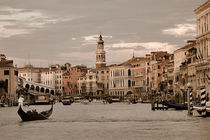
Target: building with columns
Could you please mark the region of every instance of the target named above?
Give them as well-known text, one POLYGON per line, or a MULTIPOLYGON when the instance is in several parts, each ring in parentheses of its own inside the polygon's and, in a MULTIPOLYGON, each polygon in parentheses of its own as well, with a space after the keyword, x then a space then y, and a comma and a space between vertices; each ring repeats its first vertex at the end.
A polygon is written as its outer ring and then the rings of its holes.
POLYGON ((210 89, 210 0, 208 0, 208 1, 196 9, 194 11, 197 17, 197 37, 196 35, 197 43, 196 49, 197 47, 197 56, 199 60, 198 61, 196 65, 196 72, 197 86, 197 90, 201 89, 200 88, 200 87, 205 86, 207 93, 209 93, 210 89))

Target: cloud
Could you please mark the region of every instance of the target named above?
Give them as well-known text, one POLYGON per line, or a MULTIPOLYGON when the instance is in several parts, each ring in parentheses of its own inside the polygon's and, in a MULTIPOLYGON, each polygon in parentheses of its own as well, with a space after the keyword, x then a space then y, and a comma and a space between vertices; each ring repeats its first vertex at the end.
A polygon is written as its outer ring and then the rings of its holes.
POLYGON ((196 24, 185 23, 183 24, 176 24, 174 25, 175 27, 162 30, 162 32, 163 34, 172 35, 176 37, 186 37, 195 36, 196 34, 196 24))
POLYGON ((105 48, 107 48, 109 50, 117 49, 132 50, 146 51, 147 52, 152 51, 156 50, 154 51, 159 51, 164 50, 170 52, 172 52, 176 47, 176 45, 172 45, 166 42, 142 42, 126 43, 123 42, 114 44, 108 45, 107 44, 105 48))
POLYGON ((46 15, 39 11, 22 9, 17 9, 9 7, 2 7, 0 11, 0 38, 8 38, 16 35, 29 34, 39 28, 43 28, 49 24, 56 24, 56 23, 68 21, 74 19, 74 17, 70 18, 59 18, 54 16, 50 16, 46 15))
MULTIPOLYGON (((83 39, 83 45, 82 43, 83 47, 85 45, 93 44, 96 44, 99 37, 99 35, 90 35, 88 36, 82 37, 83 39)), ((104 35, 102 37, 106 39, 108 39, 112 38, 112 36, 108 36, 104 35)))

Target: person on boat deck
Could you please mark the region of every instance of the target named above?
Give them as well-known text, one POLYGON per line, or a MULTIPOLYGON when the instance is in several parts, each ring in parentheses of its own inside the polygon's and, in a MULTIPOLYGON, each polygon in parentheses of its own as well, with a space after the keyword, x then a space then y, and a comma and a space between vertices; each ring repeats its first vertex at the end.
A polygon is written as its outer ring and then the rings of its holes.
POLYGON ((27 110, 27 114, 31 115, 34 114, 32 115, 37 114, 39 113, 35 110, 37 109, 33 109, 28 111, 27 110))
POLYGON ((21 95, 18 100, 18 104, 19 106, 22 105, 23 106, 24 97, 25 96, 21 95))

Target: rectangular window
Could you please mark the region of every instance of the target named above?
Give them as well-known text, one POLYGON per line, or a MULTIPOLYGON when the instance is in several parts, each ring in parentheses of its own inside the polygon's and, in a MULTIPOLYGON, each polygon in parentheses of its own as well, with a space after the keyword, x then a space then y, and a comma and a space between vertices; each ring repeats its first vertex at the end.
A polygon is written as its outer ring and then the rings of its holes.
POLYGON ((9 75, 9 70, 4 70, 4 75, 9 75))
POLYGON ((9 83, 7 78, 5 81, 5 92, 8 93, 8 85, 9 83))
POLYGON ((17 77, 18 75, 18 71, 15 70, 14 73, 17 77))

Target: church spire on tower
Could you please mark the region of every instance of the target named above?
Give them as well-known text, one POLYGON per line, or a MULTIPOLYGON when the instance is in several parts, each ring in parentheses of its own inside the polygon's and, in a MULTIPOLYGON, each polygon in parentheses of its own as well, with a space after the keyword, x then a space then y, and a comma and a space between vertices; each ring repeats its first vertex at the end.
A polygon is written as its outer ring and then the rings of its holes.
POLYGON ((106 61, 104 47, 104 42, 102 38, 102 36, 100 33, 99 38, 99 39, 97 43, 96 59, 96 68, 98 68, 106 66, 106 61))

